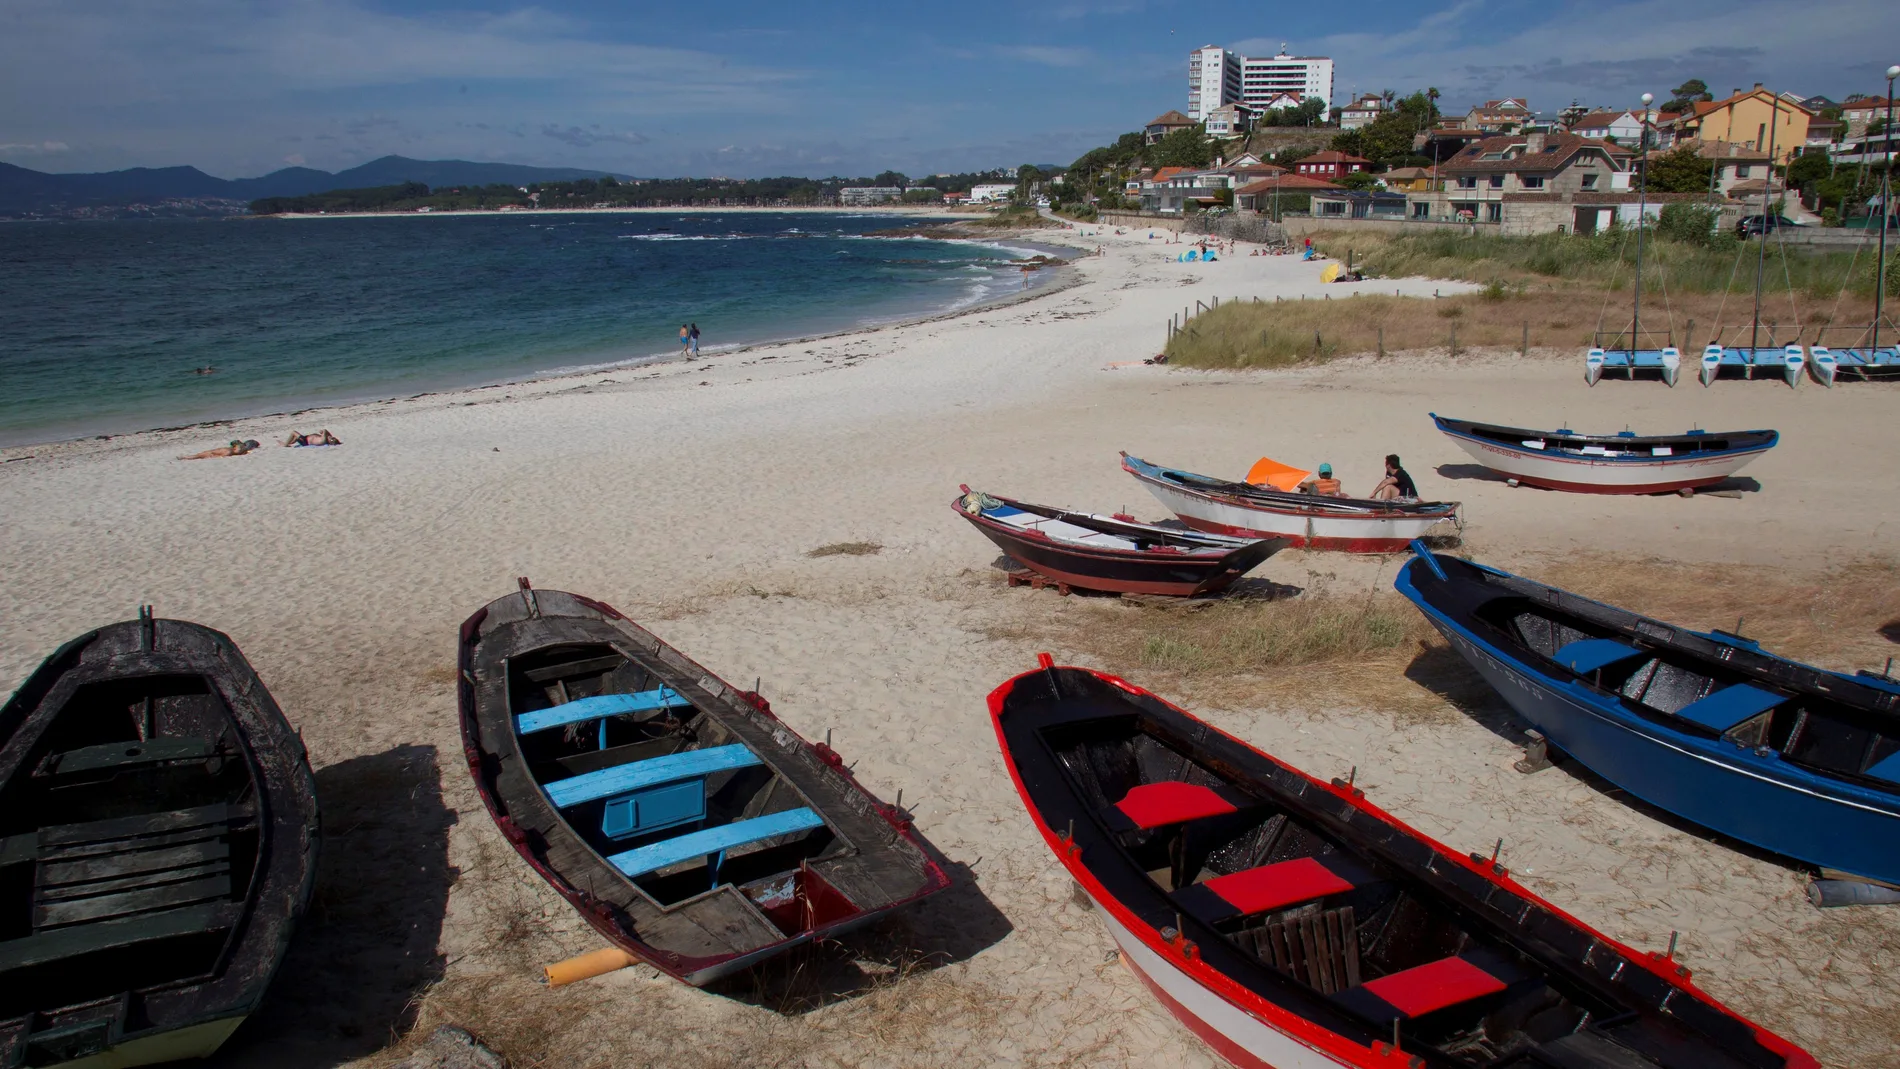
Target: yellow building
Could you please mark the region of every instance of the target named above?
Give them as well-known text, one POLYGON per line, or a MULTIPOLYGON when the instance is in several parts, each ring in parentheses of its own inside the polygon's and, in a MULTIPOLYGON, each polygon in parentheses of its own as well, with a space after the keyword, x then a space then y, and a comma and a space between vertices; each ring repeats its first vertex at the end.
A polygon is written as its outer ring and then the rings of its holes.
POLYGON ((1699 138, 1703 143, 1720 142, 1746 146, 1759 152, 1772 152, 1778 164, 1783 164, 1801 151, 1807 140, 1809 124, 1817 115, 1797 102, 1770 92, 1758 82, 1752 90, 1740 91, 1723 100, 1696 103, 1693 110, 1677 118, 1672 125, 1678 139, 1699 138))

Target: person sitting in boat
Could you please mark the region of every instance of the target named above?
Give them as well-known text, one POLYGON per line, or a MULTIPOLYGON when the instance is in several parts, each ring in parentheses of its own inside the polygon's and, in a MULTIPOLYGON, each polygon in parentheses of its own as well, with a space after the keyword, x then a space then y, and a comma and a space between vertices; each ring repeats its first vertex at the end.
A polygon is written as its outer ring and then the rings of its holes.
POLYGON ((232 456, 241 456, 259 447, 259 443, 255 440, 232 440, 227 446, 210 449, 195 454, 178 457, 184 460, 203 459, 232 456))
POLYGON ((1396 454, 1387 454, 1384 463, 1384 476, 1368 496, 1377 500, 1414 499, 1418 497, 1416 487, 1410 475, 1401 466, 1400 457, 1396 454))
POLYGON ((1298 486, 1300 492, 1321 496, 1344 497, 1342 482, 1335 477, 1330 463, 1322 463, 1315 474, 1302 481, 1298 486))
POLYGON ((338 445, 343 444, 330 431, 324 429, 311 434, 302 434, 294 431, 282 444, 286 447, 309 447, 338 445))

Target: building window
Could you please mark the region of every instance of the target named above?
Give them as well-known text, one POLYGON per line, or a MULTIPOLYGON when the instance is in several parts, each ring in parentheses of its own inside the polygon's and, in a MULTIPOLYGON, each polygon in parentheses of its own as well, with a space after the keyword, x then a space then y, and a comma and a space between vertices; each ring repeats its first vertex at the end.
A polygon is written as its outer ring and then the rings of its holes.
POLYGON ((1502 204, 1493 202, 1486 205, 1486 218, 1488 222, 1498 223, 1501 222, 1502 208, 1502 204))
POLYGON ((1735 175, 1737 179, 1747 179, 1750 175, 1750 165, 1742 164, 1738 164, 1735 168, 1735 175))
POLYGON ((1476 187, 1476 177, 1460 177, 1457 181, 1458 188, 1465 189, 1471 189, 1476 187))
POLYGON ((1333 202, 1329 201, 1322 204, 1323 214, 1330 215, 1343 215, 1345 206, 1338 202, 1333 202))
POLYGON ((1755 147, 1758 151, 1762 149, 1765 143, 1766 135, 1766 123, 1758 125, 1758 135, 1755 143, 1755 147))
POLYGON ((1581 176, 1581 187, 1586 190, 1595 189, 1598 176, 1594 173, 1586 173, 1581 176))
POLYGON ((1504 185, 1504 175, 1500 174, 1494 174, 1489 176, 1489 187, 1493 189, 1502 189, 1504 185))
POLYGON ((1540 189, 1544 188, 1545 180, 1543 176, 1526 176, 1522 178, 1522 185, 1527 189, 1540 189))
POLYGON ((1412 217, 1423 219, 1429 217, 1430 203, 1421 201, 1413 203, 1412 217))

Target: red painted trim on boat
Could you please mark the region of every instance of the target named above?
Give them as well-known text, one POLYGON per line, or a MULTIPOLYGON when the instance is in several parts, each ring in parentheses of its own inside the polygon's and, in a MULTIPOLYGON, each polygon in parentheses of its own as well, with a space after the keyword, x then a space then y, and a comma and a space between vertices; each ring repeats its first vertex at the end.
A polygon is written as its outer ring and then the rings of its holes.
POLYGON ((1237 577, 1228 572, 1217 573, 1206 583, 1178 582, 1112 581, 1079 573, 1075 573, 1011 557, 1017 564, 1048 579, 1080 589, 1110 593, 1132 593, 1183 596, 1212 592, 1227 587, 1237 577))
POLYGON ((1257 539, 1268 538, 1287 538, 1291 548, 1303 548, 1361 553, 1390 553, 1403 552, 1409 547, 1409 540, 1402 538, 1355 538, 1321 537, 1308 538, 1302 535, 1269 532, 1222 524, 1183 514, 1177 514, 1184 525, 1198 531, 1257 539))
POLYGON ((1240 1069, 1277 1069, 1269 1063, 1255 1056, 1169 995, 1163 987, 1140 968, 1134 960, 1124 953, 1120 959, 1166 1009, 1198 1038, 1226 1060, 1240 1069))
MULTIPOLYGON (((1008 772, 1033 822, 1070 875, 1129 932, 1195 982, 1280 1032, 1355 1066, 1413 1069, 1412 1056, 1380 1044, 1366 1048, 1277 1006, 1206 964, 1185 940, 1186 947, 1168 942, 1113 896, 1069 850, 1063 839, 1047 825, 1022 781, 1001 722, 1003 703, 1018 681, 1045 669, 1039 668, 1008 679, 988 696, 988 706, 1008 772)), ((1473 860, 1403 822, 1365 799, 1363 790, 1316 779, 1159 697, 1114 675, 1076 666, 1061 667, 1089 674, 1128 693, 1149 698, 1249 750, 1396 831, 1428 846, 1444 861, 1470 871, 1498 887, 1533 903, 1554 917, 1585 932, 1663 982, 1748 1028, 1762 1046, 1784 1058, 1784 1069, 1821 1069, 1818 1061, 1806 1051, 1731 1010, 1693 984, 1689 971, 1661 953, 1638 951, 1611 938, 1558 908, 1512 879, 1495 861, 1473 860)))
POLYGON ((1612 495, 1638 495, 1667 493, 1718 484, 1733 476, 1723 475, 1702 478, 1676 479, 1661 483, 1633 485, 1610 485, 1549 479, 1489 469, 1507 479, 1514 479, 1522 485, 1567 492, 1612 495))

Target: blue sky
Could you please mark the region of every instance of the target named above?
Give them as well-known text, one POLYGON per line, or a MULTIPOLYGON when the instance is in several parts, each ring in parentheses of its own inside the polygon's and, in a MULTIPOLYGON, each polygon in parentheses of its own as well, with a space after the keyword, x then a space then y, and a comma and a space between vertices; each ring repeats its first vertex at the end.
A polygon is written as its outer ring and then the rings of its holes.
POLYGON ((1451 107, 1501 95, 1527 96, 1535 109, 1554 111, 1576 99, 1614 107, 1700 76, 1719 94, 1758 81, 1809 95, 1884 91, 1880 70, 1900 59, 1900 5, 1889 0, 1582 3, 1517 0, 1283 5, 1067 0, 1038 3, 773 3, 439 2, 396 4, 367 0, 8 0, 0 6, 0 160, 51 172, 191 164, 225 177, 253 176, 296 162, 335 171, 384 154, 594 167, 642 175, 868 174, 890 167, 913 175, 1069 159, 1186 102, 1186 53, 1207 42, 1269 55, 1285 40, 1296 54, 1332 55, 1338 63, 1336 103, 1357 90, 1440 88, 1451 107))

